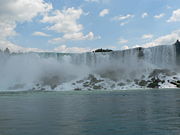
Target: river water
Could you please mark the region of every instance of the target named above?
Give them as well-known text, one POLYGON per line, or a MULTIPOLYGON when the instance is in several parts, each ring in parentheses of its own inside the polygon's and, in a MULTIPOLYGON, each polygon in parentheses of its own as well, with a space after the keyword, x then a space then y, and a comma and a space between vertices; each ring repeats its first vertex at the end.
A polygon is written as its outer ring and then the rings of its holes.
POLYGON ((0 92, 0 135, 180 135, 180 89, 163 89, 161 90, 142 90, 120 91, 79 91, 57 92, 30 92, 32 91, 24 92, 0 92))

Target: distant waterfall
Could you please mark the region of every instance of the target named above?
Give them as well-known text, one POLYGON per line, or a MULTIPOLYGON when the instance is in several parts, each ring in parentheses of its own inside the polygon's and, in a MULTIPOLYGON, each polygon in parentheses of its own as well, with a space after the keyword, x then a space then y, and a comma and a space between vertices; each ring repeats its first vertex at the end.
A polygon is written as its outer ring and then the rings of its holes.
POLYGON ((38 53, 38 55, 42 58, 53 58, 60 62, 69 62, 75 64, 85 64, 92 67, 101 64, 115 62, 122 64, 134 64, 142 60, 148 63, 152 64, 156 66, 168 68, 173 68, 176 64, 176 51, 174 47, 175 46, 165 45, 163 46, 158 46, 145 49, 143 48, 138 48, 120 51, 105 52, 99 53, 90 52, 86 53, 78 54, 58 53, 38 53))
MULTIPOLYGON (((17 53, 10 54, 8 53, 0 52, 0 90, 14 90, 18 89, 27 90, 45 90, 54 89, 58 90, 85 89, 122 89, 129 88, 142 87, 141 80, 147 81, 145 87, 149 85, 150 87, 150 81, 157 79, 157 77, 153 79, 151 74, 162 74, 158 79, 160 80, 163 75, 176 75, 173 73, 179 74, 177 70, 178 63, 177 47, 173 45, 166 45, 162 46, 158 46, 149 48, 136 48, 127 50, 107 52, 101 52, 97 53, 93 52, 89 52, 80 54, 56 53, 52 52, 36 53, 27 53, 23 54, 17 53)), ((172 85, 168 85, 168 87, 172 85)))

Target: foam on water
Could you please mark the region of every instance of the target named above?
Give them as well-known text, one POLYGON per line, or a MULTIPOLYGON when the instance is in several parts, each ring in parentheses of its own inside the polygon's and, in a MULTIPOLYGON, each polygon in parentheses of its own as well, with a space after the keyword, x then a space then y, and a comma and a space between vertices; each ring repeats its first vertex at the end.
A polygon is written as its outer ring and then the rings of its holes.
POLYGON ((12 54, 0 52, 0 89, 11 90, 82 90, 105 89, 123 89, 146 88, 152 86, 150 83, 155 82, 157 88, 157 82, 159 88, 164 88, 177 87, 178 85, 174 84, 180 79, 177 62, 176 52, 176 48, 173 46, 156 46, 158 47, 146 48, 138 48, 121 51, 105 52, 101 53, 87 52, 89 53, 75 54, 51 53, 38 53, 12 54))

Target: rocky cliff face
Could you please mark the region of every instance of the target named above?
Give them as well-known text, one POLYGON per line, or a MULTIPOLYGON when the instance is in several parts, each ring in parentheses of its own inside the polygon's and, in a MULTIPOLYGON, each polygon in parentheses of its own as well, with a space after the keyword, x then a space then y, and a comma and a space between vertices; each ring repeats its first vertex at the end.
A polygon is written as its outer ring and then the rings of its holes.
POLYGON ((180 67, 180 43, 178 39, 177 41, 174 45, 176 50, 176 59, 177 65, 179 65, 180 67))

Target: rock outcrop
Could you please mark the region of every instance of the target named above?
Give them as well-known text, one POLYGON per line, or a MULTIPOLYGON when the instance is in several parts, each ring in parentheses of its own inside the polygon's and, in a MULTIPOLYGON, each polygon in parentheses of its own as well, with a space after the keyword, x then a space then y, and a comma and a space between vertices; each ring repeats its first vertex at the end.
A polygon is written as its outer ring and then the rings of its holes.
POLYGON ((113 50, 108 49, 104 49, 100 48, 102 49, 98 49, 92 52, 112 52, 113 50))

